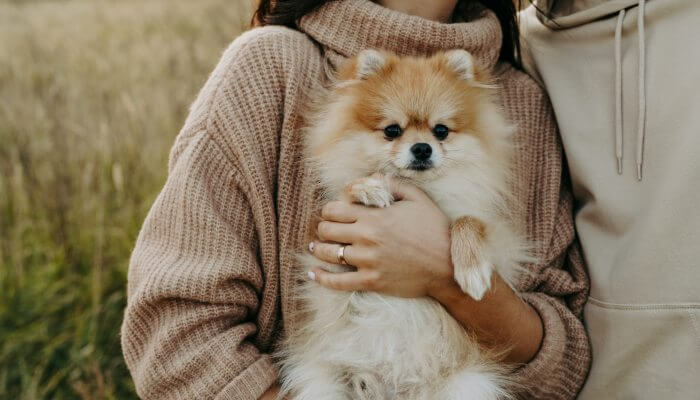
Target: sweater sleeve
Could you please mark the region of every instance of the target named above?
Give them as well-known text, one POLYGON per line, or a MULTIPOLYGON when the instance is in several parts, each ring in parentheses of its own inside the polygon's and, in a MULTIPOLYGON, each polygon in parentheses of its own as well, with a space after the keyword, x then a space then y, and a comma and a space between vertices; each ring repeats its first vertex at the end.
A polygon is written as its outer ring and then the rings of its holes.
POLYGON ((582 308, 588 292, 588 282, 584 264, 578 245, 573 239, 573 224, 565 217, 572 212, 567 199, 562 199, 558 226, 555 230, 552 246, 558 247, 564 252, 560 256, 538 266, 538 284, 522 295, 524 300, 530 304, 539 314, 543 323, 543 339, 539 351, 531 361, 516 372, 516 379, 526 387, 531 398, 538 399, 568 400, 574 399, 580 390, 587 375, 591 360, 589 341, 581 319, 582 308), (568 247, 563 243, 568 237, 571 242, 568 247))
POLYGON ((264 285, 262 269, 257 260, 255 223, 250 207, 238 181, 240 176, 217 146, 203 134, 191 141, 172 168, 166 184, 147 217, 132 255, 129 273, 129 298, 122 330, 122 347, 139 395, 146 399, 197 399, 212 398, 257 399, 277 378, 269 356, 260 353, 250 339, 257 331, 254 316, 260 305, 259 297, 264 285))
POLYGON ((573 199, 555 119, 547 96, 530 78, 519 72, 512 71, 511 79, 507 79, 504 102, 516 106, 506 107, 515 111, 511 118, 519 123, 516 171, 526 171, 518 177, 519 187, 528 234, 534 244, 538 263, 530 266, 531 273, 519 286, 522 296, 539 314, 543 322, 544 334, 540 349, 533 359, 515 372, 515 378, 526 390, 530 397, 536 399, 563 400, 574 399, 582 386, 590 366, 590 348, 588 338, 581 319, 583 307, 588 295, 589 281, 575 231, 573 217, 573 199))
POLYGON ((279 248, 277 241, 275 190, 280 136, 285 126, 285 98, 296 101, 303 84, 299 77, 313 76, 316 71, 304 68, 300 60, 313 58, 308 52, 316 49, 302 35, 283 28, 260 28, 242 35, 231 46, 200 93, 172 150, 167 181, 147 216, 131 257, 128 280, 128 299, 122 330, 122 348, 139 396, 145 399, 224 399, 257 400, 277 379, 277 371, 268 353, 279 325, 279 248))

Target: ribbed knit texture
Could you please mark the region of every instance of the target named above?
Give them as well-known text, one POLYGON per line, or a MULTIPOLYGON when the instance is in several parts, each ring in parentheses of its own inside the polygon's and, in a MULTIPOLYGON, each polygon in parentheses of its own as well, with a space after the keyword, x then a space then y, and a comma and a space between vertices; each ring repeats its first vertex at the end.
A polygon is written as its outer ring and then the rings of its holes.
POLYGON ((334 0, 300 21, 298 31, 280 27, 255 28, 234 41, 193 104, 190 114, 171 152, 168 180, 147 217, 136 244, 129 269, 128 303, 122 328, 122 347, 139 395, 147 399, 258 399, 278 376, 269 354, 286 330, 294 329, 295 306, 291 294, 296 284, 294 254, 304 247, 305 230, 316 207, 314 191, 300 162, 303 106, 308 89, 324 80, 328 60, 333 65, 365 48, 383 48, 402 54, 422 54, 454 48, 470 50, 483 67, 496 67, 505 111, 519 127, 517 160, 519 188, 517 197, 541 263, 531 266, 532 276, 518 285, 526 300, 536 308, 544 321, 545 335, 542 347, 533 361, 514 372, 536 399, 572 399, 584 380, 590 361, 588 341, 579 317, 589 288, 583 262, 574 238, 572 199, 562 166, 562 153, 548 99, 531 79, 507 65, 497 64, 501 36, 497 19, 490 13, 467 23, 441 24, 387 10, 367 0, 334 0))

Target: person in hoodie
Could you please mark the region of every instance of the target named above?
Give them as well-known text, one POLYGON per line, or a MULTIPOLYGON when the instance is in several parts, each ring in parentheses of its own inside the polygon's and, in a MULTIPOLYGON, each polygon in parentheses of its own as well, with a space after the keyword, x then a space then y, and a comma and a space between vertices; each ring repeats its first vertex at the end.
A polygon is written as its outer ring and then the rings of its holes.
POLYGON ((548 91, 556 114, 574 188, 575 223, 590 273, 591 291, 583 316, 591 340, 593 363, 579 399, 697 399, 700 374, 700 217, 697 207, 700 202, 700 45, 700 1, 682 0, 539 0, 521 15, 530 71, 548 91))

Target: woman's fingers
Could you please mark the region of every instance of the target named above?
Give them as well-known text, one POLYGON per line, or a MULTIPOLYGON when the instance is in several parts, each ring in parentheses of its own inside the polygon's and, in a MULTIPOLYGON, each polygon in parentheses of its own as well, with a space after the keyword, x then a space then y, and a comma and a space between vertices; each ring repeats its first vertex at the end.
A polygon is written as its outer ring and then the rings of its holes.
POLYGON ((317 235, 321 241, 343 243, 355 243, 361 236, 356 224, 350 223, 342 223, 326 221, 321 221, 317 227, 317 235))
MULTIPOLYGON (((309 249, 314 256, 320 260, 330 263, 337 264, 341 264, 341 261, 338 256, 339 251, 342 245, 331 243, 314 243, 308 247, 309 249)), ((345 246, 343 253, 343 257, 348 265, 352 265, 350 253, 352 253, 351 246, 345 246)))
POLYGON ((317 282, 324 287, 335 290, 348 291, 371 291, 375 289, 373 285, 376 280, 374 277, 375 272, 372 271, 360 270, 352 272, 334 273, 318 268, 309 272, 309 277, 317 282))
POLYGON ((344 201, 333 201, 326 204, 322 209, 321 215, 324 220, 343 223, 355 223, 362 214, 367 211, 367 207, 361 205, 349 203, 344 201))
POLYGON ((373 254, 363 247, 331 243, 313 242, 309 245, 309 250, 317 259, 334 264, 342 264, 339 258, 339 249, 344 245, 343 256, 346 264, 355 267, 366 267, 374 260, 370 258, 373 254))

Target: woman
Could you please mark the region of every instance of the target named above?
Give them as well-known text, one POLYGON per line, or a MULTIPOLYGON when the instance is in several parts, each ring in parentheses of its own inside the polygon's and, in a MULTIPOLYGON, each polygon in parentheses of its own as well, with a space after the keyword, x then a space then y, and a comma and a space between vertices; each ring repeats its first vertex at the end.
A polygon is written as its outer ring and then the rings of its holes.
POLYGON ((537 2, 538 8, 550 17, 535 18, 534 10, 528 12, 526 38, 537 70, 550 95, 557 115, 573 181, 578 206, 575 221, 591 277, 591 295, 584 312, 594 360, 589 377, 581 393, 581 399, 619 398, 640 399, 697 399, 700 370, 700 246, 700 213, 696 210, 700 200, 700 171, 699 154, 700 98, 698 94, 700 47, 694 42, 700 34, 700 2, 683 0, 559 0, 537 2))
MULTIPOLYGON (((511 349, 504 358, 520 366, 513 373, 537 398, 562 399, 574 397, 584 378, 589 362, 588 343, 579 316, 588 289, 582 261, 574 240, 571 200, 562 169, 561 151, 547 98, 532 80, 515 68, 518 37, 512 0, 486 2, 489 12, 475 2, 402 0, 371 2, 367 0, 305 1, 261 1, 256 18, 264 26, 244 34, 231 45, 196 101, 171 153, 168 180, 145 222, 133 254, 129 274, 129 299, 122 331, 124 353, 140 396, 147 398, 274 398, 277 374, 269 355, 284 332, 294 330, 295 305, 292 296, 298 275, 293 255, 304 246, 304 231, 318 205, 300 162, 302 113, 308 88, 324 81, 327 71, 364 48, 382 48, 402 54, 423 54, 455 48, 468 49, 483 67, 495 69, 507 115, 520 127, 517 138, 520 150, 515 161, 520 185, 516 195, 523 209, 522 217, 541 263, 529 266, 533 273, 517 285, 524 302, 497 278, 496 289, 478 303, 456 289, 451 273, 447 219, 423 193, 413 187, 401 187, 403 201, 387 209, 380 219, 348 223, 349 204, 335 203, 325 207, 319 235, 330 241, 343 229, 355 229, 357 241, 365 242, 371 232, 383 238, 371 248, 377 259, 376 267, 356 283, 342 275, 316 274, 319 283, 340 290, 375 290, 399 296, 433 296, 461 323, 471 329, 483 343, 511 349)), ((338 245, 316 242, 313 251, 318 258, 331 259, 338 245)))

